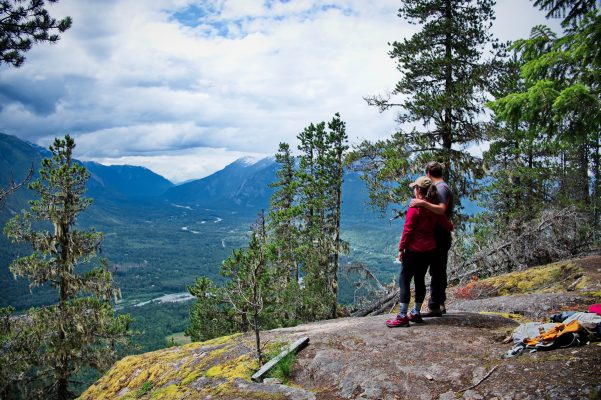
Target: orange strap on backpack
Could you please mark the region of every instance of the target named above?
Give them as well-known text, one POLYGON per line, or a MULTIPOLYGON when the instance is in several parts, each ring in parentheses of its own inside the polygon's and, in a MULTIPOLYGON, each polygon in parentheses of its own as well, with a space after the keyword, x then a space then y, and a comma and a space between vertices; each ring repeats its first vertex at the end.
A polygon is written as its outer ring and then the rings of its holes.
POLYGON ((529 346, 534 346, 539 343, 545 344, 551 342, 555 340, 564 334, 569 333, 575 333, 579 332, 583 329, 578 320, 574 320, 566 324, 558 324, 554 327, 539 335, 533 338, 524 339, 524 343, 529 346))

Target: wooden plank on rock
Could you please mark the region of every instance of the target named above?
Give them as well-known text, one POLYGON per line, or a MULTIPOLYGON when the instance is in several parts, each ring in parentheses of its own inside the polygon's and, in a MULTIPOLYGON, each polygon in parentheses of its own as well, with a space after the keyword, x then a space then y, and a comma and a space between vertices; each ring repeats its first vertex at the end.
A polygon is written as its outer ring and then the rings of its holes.
POLYGON ((293 352, 297 352, 309 342, 309 337, 303 337, 288 346, 281 352, 275 357, 268 362, 258 371, 252 375, 251 379, 256 382, 261 382, 266 374, 281 360, 289 354, 293 352))

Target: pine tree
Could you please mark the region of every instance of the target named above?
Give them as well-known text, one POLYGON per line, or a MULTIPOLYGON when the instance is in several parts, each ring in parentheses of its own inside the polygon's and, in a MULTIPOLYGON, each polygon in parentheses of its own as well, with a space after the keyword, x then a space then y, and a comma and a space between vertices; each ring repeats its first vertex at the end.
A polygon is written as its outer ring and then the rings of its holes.
POLYGON ((309 125, 298 136, 301 153, 297 177, 299 188, 299 205, 302 217, 301 232, 301 250, 304 275, 303 279, 304 289, 303 298, 308 319, 336 318, 338 280, 337 276, 340 253, 346 249, 340 238, 340 212, 342 199, 343 163, 343 155, 347 149, 345 124, 340 120, 340 115, 336 114, 326 129, 325 122, 309 125))
POLYGON ((601 7, 601 1, 597 0, 534 0, 534 6, 547 11, 546 18, 563 18, 562 25, 564 26, 568 26, 579 21, 588 13, 601 7))
POLYGON ((333 294, 333 299, 331 305, 330 318, 336 318, 337 312, 338 274, 339 262, 340 254, 348 252, 348 247, 345 242, 341 240, 341 226, 342 189, 344 170, 344 156, 348 147, 347 143, 348 137, 346 133, 346 124, 341 120, 340 116, 337 112, 332 120, 328 125, 328 132, 326 138, 326 144, 325 161, 323 169, 328 181, 328 188, 326 200, 326 213, 325 236, 332 239, 329 261, 329 268, 328 275, 330 290, 333 294))
POLYGON ((414 178, 415 174, 423 173, 424 164, 435 159, 446 166, 444 178, 451 186, 458 200, 474 192, 476 180, 482 176, 481 161, 467 152, 466 148, 486 139, 484 125, 481 121, 487 86, 494 71, 495 63, 483 60, 484 49, 489 45, 496 49, 497 43, 489 32, 494 18, 494 0, 410 0, 404 2, 398 12, 399 17, 422 27, 421 31, 401 42, 394 42, 389 54, 397 63, 397 69, 403 74, 392 94, 400 97, 400 102, 395 103, 388 97, 376 96, 367 98, 368 104, 377 106, 382 111, 395 107, 400 107, 397 119, 402 128, 392 138, 374 143, 365 142, 356 149, 351 159, 355 169, 364 172, 372 200, 383 212, 389 203, 399 203, 407 197, 406 185, 414 178))
POLYGON ((50 377, 43 388, 45 398, 69 399, 73 396, 69 389, 69 381, 83 366, 90 366, 100 370, 108 368, 115 359, 115 345, 124 342, 128 334, 129 316, 115 317, 110 301, 119 295, 105 260, 101 259, 98 265, 82 273, 75 271, 78 266, 91 264, 101 244, 102 234, 93 230, 83 231, 75 229, 77 215, 86 209, 91 203, 91 199, 84 197, 86 184, 89 174, 84 167, 74 162, 72 155, 75 143, 68 134, 63 140, 57 138, 50 148, 53 157, 43 160, 39 179, 29 185, 41 198, 31 201, 30 211, 12 218, 5 227, 5 233, 15 243, 27 242, 32 245, 33 251, 31 255, 17 259, 9 267, 14 275, 31 280, 30 288, 47 284, 58 290, 58 304, 29 310, 27 317, 30 336, 36 340, 30 348, 36 353, 36 374, 42 379, 50 377), (41 229, 45 223, 52 227, 52 231, 41 229))
MULTIPOLYGON (((543 207, 546 200, 550 195, 549 191, 553 185, 552 181, 555 177, 546 173, 553 163, 549 156, 547 142, 536 127, 522 121, 511 121, 495 120, 489 127, 490 147, 484 154, 484 160, 489 180, 482 191, 481 202, 487 211, 487 216, 491 218, 491 223, 500 231, 511 229, 522 221, 532 220, 543 207)), ((494 97, 499 98, 524 89, 525 85, 520 73, 521 62, 515 54, 512 59, 507 60, 504 69, 491 92, 494 97)))
POLYGON ((299 229, 298 219, 300 210, 296 203, 298 185, 295 177, 296 165, 288 144, 281 143, 275 160, 281 165, 276 173, 277 181, 270 186, 276 189, 271 198, 268 219, 268 235, 275 252, 273 282, 275 297, 275 309, 279 310, 278 322, 283 325, 291 325, 297 320, 300 309, 300 288, 299 284, 300 270, 299 261, 301 257, 298 253, 299 229))
POLYGON ((497 99, 489 104, 497 119, 508 124, 527 126, 530 141, 538 143, 544 155, 543 162, 545 170, 541 172, 548 184, 545 190, 545 203, 557 205, 576 204, 580 207, 593 208, 595 224, 599 222, 599 152, 601 124, 601 100, 599 42, 598 38, 601 34, 601 16, 598 11, 585 16, 571 27, 564 36, 559 37, 546 26, 534 27, 530 38, 516 41, 513 46, 522 63, 521 74, 524 80, 524 88, 497 99))
POLYGON ((196 297, 196 301, 190 310, 190 324, 186 329, 185 334, 190 337, 192 341, 204 341, 235 332, 238 327, 235 323, 232 317, 233 310, 225 298, 222 288, 218 287, 207 277, 201 277, 196 279, 194 286, 187 287, 189 293, 196 297))
POLYGON ((302 283, 303 319, 308 320, 324 319, 332 299, 327 287, 326 273, 327 267, 327 254, 324 248, 324 242, 327 238, 322 235, 323 213, 325 193, 325 186, 318 170, 317 157, 319 144, 325 134, 325 122, 316 125, 312 123, 303 130, 297 137, 299 141, 298 148, 301 152, 299 159, 299 167, 296 173, 299 188, 298 201, 300 212, 300 228, 299 253, 302 254, 301 267, 303 274, 302 283))
MULTIPOLYGON (((31 49, 33 43, 45 42, 54 43, 61 39, 59 34, 64 32, 71 27, 72 21, 70 17, 66 17, 58 21, 50 15, 45 7, 45 0, 0 0, 0 64, 5 63, 18 67, 22 65, 25 59, 24 53, 31 49)), ((48 0, 49 4, 55 3, 59 0, 48 0)))
POLYGON ((271 262, 273 256, 271 248, 268 244, 263 210, 252 228, 251 238, 246 249, 235 250, 232 255, 223 262, 221 272, 229 280, 223 288, 225 296, 233 308, 234 312, 242 319, 242 331, 247 325, 255 333, 255 348, 257 361, 262 364, 264 360, 262 351, 260 331, 271 318, 269 311, 274 311, 271 307, 273 296, 271 285, 271 273, 272 269, 271 262))

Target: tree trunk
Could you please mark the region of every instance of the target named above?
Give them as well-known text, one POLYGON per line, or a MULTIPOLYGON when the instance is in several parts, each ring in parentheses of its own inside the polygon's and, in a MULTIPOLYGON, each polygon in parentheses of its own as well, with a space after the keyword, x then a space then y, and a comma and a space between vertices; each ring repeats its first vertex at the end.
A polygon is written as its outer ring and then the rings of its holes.
POLYGON ((335 251, 332 263, 332 271, 331 273, 333 298, 332 302, 331 317, 333 319, 337 317, 337 296, 338 286, 337 275, 340 250, 340 222, 341 218, 342 190, 342 179, 343 175, 342 164, 342 160, 339 158, 338 173, 338 183, 336 188, 335 219, 335 251))
POLYGON ((442 130, 442 146, 444 151, 443 156, 443 162, 446 167, 443 171, 443 178, 446 182, 450 182, 451 156, 451 150, 453 142, 452 127, 452 107, 449 100, 452 96, 453 88, 453 79, 452 74, 453 70, 452 61, 452 33, 450 28, 452 25, 452 12, 453 6, 451 0, 445 0, 445 19, 448 25, 445 40, 445 91, 446 103, 444 111, 444 120, 442 130))
POLYGON ((257 359, 260 365, 263 365, 263 361, 264 363, 261 347, 260 330, 258 318, 258 314, 255 312, 253 316, 253 325, 255 333, 256 349, 256 353, 257 359))
POLYGON ((578 146, 578 151, 579 163, 578 167, 579 175, 579 182, 577 182, 577 187, 581 188, 581 199, 585 205, 591 205, 589 190, 589 178, 588 174, 589 166, 588 150, 588 146, 586 141, 585 141, 578 146))
POLYGON ((592 151, 593 173, 594 184, 593 189, 593 210, 594 218, 593 222, 594 232, 597 232, 599 225, 600 212, 601 202, 601 179, 600 150, 601 132, 597 131, 597 133, 592 146, 593 152, 592 151))
POLYGON ((66 400, 70 399, 70 397, 68 389, 68 380, 65 378, 60 378, 57 383, 57 396, 58 400, 66 400))

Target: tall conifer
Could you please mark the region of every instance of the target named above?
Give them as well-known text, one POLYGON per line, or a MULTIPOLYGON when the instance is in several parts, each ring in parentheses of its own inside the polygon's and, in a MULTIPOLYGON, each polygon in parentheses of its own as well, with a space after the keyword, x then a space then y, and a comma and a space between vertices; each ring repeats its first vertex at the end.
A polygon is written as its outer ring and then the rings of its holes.
POLYGON ((115 359, 115 344, 124 341, 128 333, 129 316, 115 317, 110 301, 119 295, 107 266, 106 260, 101 260, 99 265, 81 273, 76 270, 78 266, 92 262, 101 244, 102 234, 93 230, 85 231, 75 229, 76 217, 91 204, 91 199, 85 197, 85 185, 90 175, 85 168, 74 161, 72 155, 76 143, 68 134, 63 140, 57 138, 50 148, 53 157, 43 160, 39 179, 29 185, 41 198, 31 201, 31 211, 15 217, 6 224, 5 233, 15 243, 30 243, 33 249, 33 254, 16 260, 9 266, 14 275, 30 280, 30 287, 49 285, 58 291, 58 304, 29 310, 26 321, 31 350, 35 355, 35 375, 47 383, 40 395, 47 398, 55 397, 61 400, 74 397, 69 388, 70 379, 83 367, 90 366, 101 370, 109 367, 115 359), (42 226, 51 226, 53 230, 45 230, 42 226))
POLYGON ((298 312, 300 308, 300 289, 299 285, 300 269, 300 258, 298 249, 299 243, 299 223, 300 209, 297 204, 298 183, 295 177, 296 166, 294 157, 291 153, 290 146, 285 143, 281 143, 276 157, 279 167, 276 173, 277 181, 270 186, 276 189, 271 198, 268 219, 268 227, 269 239, 275 250, 274 269, 275 301, 280 312, 279 321, 286 325, 294 322, 298 317, 298 312))
POLYGON ((516 41, 513 46, 522 64, 521 69, 524 85, 521 89, 498 98, 489 104, 497 119, 511 125, 519 124, 528 128, 530 138, 539 143, 543 152, 544 177, 549 183, 545 191, 544 200, 546 204, 557 205, 575 204, 582 208, 592 208, 595 224, 599 224, 600 199, 599 173, 601 118, 601 93, 600 76, 601 64, 599 38, 601 34, 601 14, 594 10, 573 23, 563 36, 558 36, 546 26, 533 27, 530 38, 516 41))
POLYGON ((436 160, 446 165, 444 178, 448 181, 460 199, 474 191, 475 181, 481 174, 481 162, 466 151, 469 146, 476 145, 486 137, 481 120, 487 85, 490 80, 494 64, 485 60, 483 55, 487 46, 497 47, 490 30, 494 16, 494 0, 409 0, 404 1, 397 15, 411 24, 419 25, 421 30, 408 39, 393 43, 389 54, 397 63, 397 68, 402 75, 392 94, 400 98, 397 103, 389 97, 375 96, 366 99, 368 104, 377 106, 382 111, 394 107, 400 109, 397 118, 401 129, 389 139, 373 143, 365 142, 356 149, 352 159, 357 170, 362 170, 369 186, 373 202, 383 210, 390 202, 400 202, 407 196, 406 185, 418 173, 423 173, 423 168, 427 161, 436 160))
POLYGON ((311 124, 298 135, 300 143, 298 148, 301 152, 297 177, 299 188, 299 205, 302 217, 300 246, 302 255, 304 292, 303 298, 309 319, 333 318, 336 316, 336 303, 338 287, 337 273, 340 253, 345 250, 340 237, 340 210, 342 202, 343 162, 343 155, 347 148, 347 138, 345 126, 338 113, 326 127, 326 123, 311 124))

